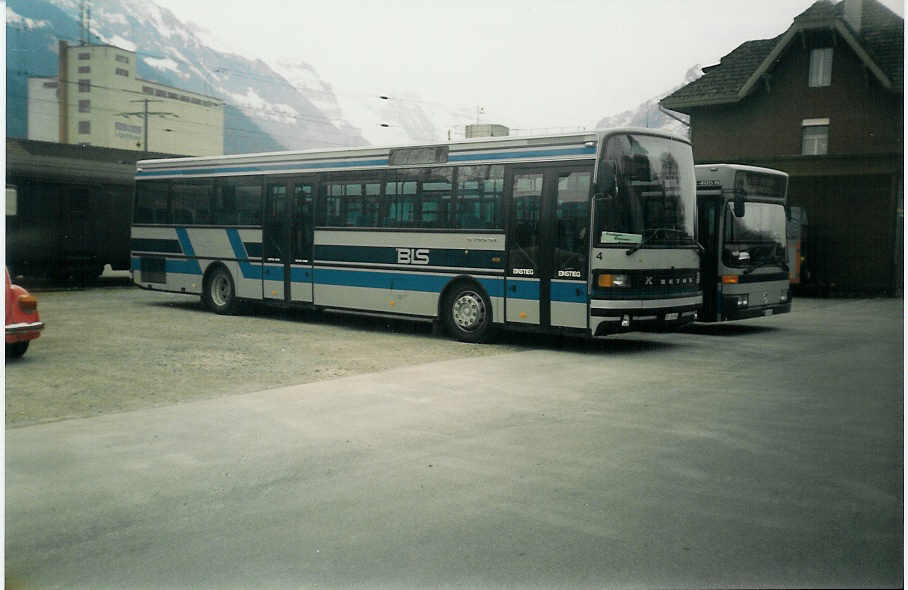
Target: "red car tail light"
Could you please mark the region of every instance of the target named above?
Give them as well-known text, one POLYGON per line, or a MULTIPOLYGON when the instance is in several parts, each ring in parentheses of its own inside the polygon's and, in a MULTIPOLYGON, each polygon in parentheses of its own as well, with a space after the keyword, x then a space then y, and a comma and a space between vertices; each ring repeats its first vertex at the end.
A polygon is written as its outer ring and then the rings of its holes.
POLYGON ((32 313, 36 310, 37 306, 37 300, 34 296, 30 295, 21 295, 17 301, 18 305, 23 312, 28 313, 32 313))

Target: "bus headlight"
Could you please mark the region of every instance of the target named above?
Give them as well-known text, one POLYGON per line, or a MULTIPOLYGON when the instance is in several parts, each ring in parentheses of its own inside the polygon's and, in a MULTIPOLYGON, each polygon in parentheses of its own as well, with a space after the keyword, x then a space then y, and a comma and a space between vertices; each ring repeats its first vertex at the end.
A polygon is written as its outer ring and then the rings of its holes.
POLYGON ((597 286, 605 288, 618 287, 628 287, 630 282, 627 274, 599 274, 597 281, 597 286))
POLYGON ((780 302, 785 304, 788 300, 788 292, 789 291, 785 290, 780 293, 780 302))
POLYGON ((737 306, 740 308, 747 307, 749 304, 749 300, 748 295, 741 295, 737 296, 737 306))

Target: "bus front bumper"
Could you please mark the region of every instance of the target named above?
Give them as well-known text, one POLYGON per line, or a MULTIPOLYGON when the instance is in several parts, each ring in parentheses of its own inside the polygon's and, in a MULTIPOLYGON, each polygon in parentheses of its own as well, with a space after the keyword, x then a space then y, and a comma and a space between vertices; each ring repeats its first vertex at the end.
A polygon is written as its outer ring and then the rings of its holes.
POLYGON ((655 300, 625 300, 621 301, 609 300, 592 300, 590 313, 594 336, 602 336, 610 334, 633 331, 671 331, 695 321, 702 302, 702 297, 698 296, 655 300))
POLYGON ((791 310, 791 301, 784 303, 743 308, 736 308, 734 299, 727 301, 723 301, 722 321, 730 321, 760 317, 776 315, 784 313, 789 313, 791 310))

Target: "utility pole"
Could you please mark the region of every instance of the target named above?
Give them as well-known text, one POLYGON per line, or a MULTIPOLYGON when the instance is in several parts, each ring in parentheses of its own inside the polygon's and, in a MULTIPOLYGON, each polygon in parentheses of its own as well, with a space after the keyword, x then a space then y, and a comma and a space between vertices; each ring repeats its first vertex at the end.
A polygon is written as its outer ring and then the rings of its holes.
POLYGON ((163 102, 162 100, 145 98, 143 99, 133 100, 129 102, 140 102, 144 103, 144 109, 140 112, 122 112, 118 114, 127 118, 131 116, 138 116, 143 118, 144 122, 144 130, 143 151, 149 152, 148 143, 149 116, 158 116, 165 118, 169 116, 178 117, 176 113, 159 111, 157 112, 149 112, 148 107, 148 102, 163 102))

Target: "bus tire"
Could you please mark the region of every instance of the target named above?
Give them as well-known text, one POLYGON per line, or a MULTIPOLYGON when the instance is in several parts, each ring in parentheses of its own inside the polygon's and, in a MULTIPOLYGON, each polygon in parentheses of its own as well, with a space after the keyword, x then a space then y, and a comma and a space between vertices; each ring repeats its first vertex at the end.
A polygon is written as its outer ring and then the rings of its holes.
POLYGON ((236 295, 234 283, 230 272, 224 266, 219 266, 210 273, 204 287, 203 294, 203 301, 210 310, 221 315, 231 315, 237 312, 239 303, 236 295))
POLYGON ((491 306, 489 299, 483 290, 473 283, 465 282, 454 286, 446 296, 443 308, 443 319, 447 332, 454 338, 463 342, 479 343, 487 342, 493 333, 491 306))

